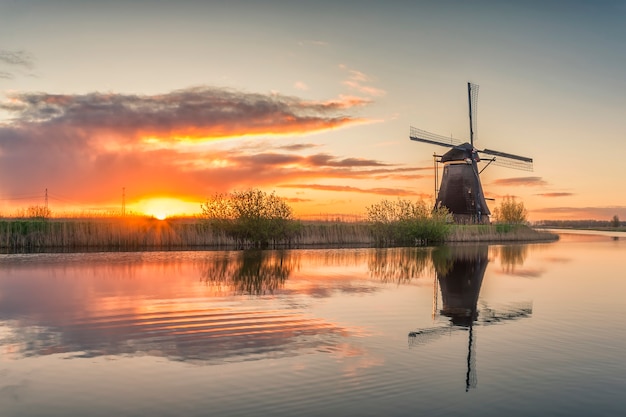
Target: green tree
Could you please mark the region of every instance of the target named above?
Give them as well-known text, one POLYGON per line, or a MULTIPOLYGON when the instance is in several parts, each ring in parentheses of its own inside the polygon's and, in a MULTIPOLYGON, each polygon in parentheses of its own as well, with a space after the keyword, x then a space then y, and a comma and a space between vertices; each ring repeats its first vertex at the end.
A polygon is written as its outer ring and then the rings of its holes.
POLYGON ((214 195, 201 205, 203 215, 213 227, 224 232, 237 240, 239 245, 244 246, 264 247, 271 243, 288 242, 298 230, 299 224, 294 220, 291 207, 282 199, 273 193, 269 194, 257 189, 250 189, 245 191, 214 195))
POLYGON ((620 220, 618 216, 619 215, 614 215, 611 221, 611 226, 615 228, 619 228, 621 223, 620 224, 620 220))
POLYGON ((522 224, 527 223, 527 211, 522 201, 517 202, 514 196, 505 196, 503 200, 498 207, 495 208, 493 215, 497 223, 514 224, 522 224))

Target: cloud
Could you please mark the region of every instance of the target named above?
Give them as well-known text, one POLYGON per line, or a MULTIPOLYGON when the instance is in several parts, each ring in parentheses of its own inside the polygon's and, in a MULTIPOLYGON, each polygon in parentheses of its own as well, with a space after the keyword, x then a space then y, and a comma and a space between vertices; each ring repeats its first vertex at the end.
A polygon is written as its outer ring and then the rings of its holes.
MULTIPOLYGON (((213 193, 253 187, 270 187, 279 184, 338 179, 373 180, 383 178, 399 178, 418 172, 419 168, 399 166, 368 158, 347 157, 321 152, 305 155, 300 152, 313 150, 320 145, 311 142, 276 145, 269 140, 277 133, 295 136, 365 121, 351 114, 353 110, 370 102, 356 97, 342 97, 322 102, 271 94, 253 94, 218 88, 197 87, 151 96, 94 93, 79 95, 58 95, 42 93, 13 93, 0 107, 13 115, 12 119, 0 126, 0 187, 4 197, 27 193, 41 194, 46 187, 52 195, 63 195, 65 199, 87 206, 98 204, 116 204, 120 198, 122 186, 126 188, 127 201, 152 195, 166 195, 172 197, 195 196, 201 199, 213 193), (264 139, 229 141, 213 141, 232 137, 241 138, 251 134, 266 135, 264 139)), ((403 190, 374 189, 368 190, 354 188, 348 191, 401 195, 403 190)))
POLYGON ((308 85, 301 81, 298 81, 294 83, 294 88, 305 91, 309 90, 309 89, 308 85))
POLYGON ((548 192, 550 193, 546 193, 534 194, 536 195, 544 197, 564 197, 576 195, 574 193, 564 192, 548 192))
POLYGON ((13 51, 0 49, 0 79, 10 80, 15 79, 16 74, 20 74, 34 75, 29 72, 34 68, 34 61, 31 55, 25 51, 21 50, 17 50, 13 51))
POLYGON ((367 84, 372 81, 371 78, 364 73, 360 71, 351 69, 344 65, 340 65, 340 68, 349 72, 348 78, 341 83, 353 90, 366 95, 376 97, 384 96, 386 93, 386 91, 372 86, 367 84))
POLYGON ((93 93, 81 95, 58 95, 42 93, 15 93, 9 95, 9 101, 1 104, 0 108, 15 115, 14 124, 22 128, 35 128, 39 130, 63 129, 65 134, 85 132, 92 137, 96 134, 116 135, 130 140, 151 137, 166 141, 183 138, 200 139, 253 135, 302 134, 336 128, 365 120, 345 114, 343 111, 368 104, 368 100, 355 97, 342 97, 324 102, 304 100, 296 97, 247 93, 226 89, 206 87, 195 87, 153 96, 93 93))
POLYGON ((500 186, 544 186, 548 183, 540 177, 519 177, 517 178, 511 178, 499 179, 495 180, 490 184, 500 186))
POLYGON ((296 144, 284 145, 275 147, 278 149, 282 149, 290 151, 300 151, 317 147, 320 145, 309 143, 294 143, 296 144))
POLYGON ((31 55, 25 51, 21 50, 12 51, 8 50, 0 50, 0 63, 3 64, 22 67, 29 69, 32 69, 34 65, 34 61, 31 55))
POLYGON ((325 185, 321 184, 284 184, 278 186, 282 188, 288 188, 307 189, 328 191, 347 192, 352 192, 373 194, 391 196, 418 196, 419 194, 405 189, 385 188, 367 188, 367 189, 349 186, 325 185))

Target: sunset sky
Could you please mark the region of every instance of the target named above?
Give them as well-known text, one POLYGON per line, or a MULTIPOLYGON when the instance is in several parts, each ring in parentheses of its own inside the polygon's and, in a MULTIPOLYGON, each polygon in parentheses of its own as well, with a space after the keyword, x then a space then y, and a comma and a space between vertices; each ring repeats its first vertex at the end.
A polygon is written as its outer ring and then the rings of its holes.
POLYGON ((0 215, 8 215, 21 208, 43 203, 46 188, 52 213, 71 212, 95 213, 120 211, 124 194, 127 210, 151 214, 200 213, 200 204, 213 194, 256 188, 285 197, 298 217, 364 214, 366 207, 383 199, 433 199, 434 187, 433 152, 442 153, 446 149, 409 140, 410 126, 468 141, 467 81, 479 84, 477 149, 488 148, 534 158, 532 173, 491 165, 481 175, 486 198, 495 198, 492 207, 508 194, 523 200, 531 220, 626 217, 625 165, 626 143, 626 1, 346 1, 166 1, 146 0, 120 1, 0 0, 0 215))

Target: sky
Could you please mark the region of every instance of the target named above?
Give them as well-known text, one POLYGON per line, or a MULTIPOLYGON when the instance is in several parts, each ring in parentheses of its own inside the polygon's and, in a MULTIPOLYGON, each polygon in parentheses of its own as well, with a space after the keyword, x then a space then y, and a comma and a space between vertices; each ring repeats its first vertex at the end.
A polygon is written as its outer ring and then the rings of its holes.
POLYGON ((0 0, 0 215, 7 215, 28 206, 48 204, 53 213, 110 213, 122 210, 158 215, 200 214, 200 204, 212 195, 256 188, 285 198, 298 218, 362 216, 369 205, 396 198, 434 200, 435 184, 433 153, 445 153, 445 148, 408 140, 411 126, 464 141, 469 139, 467 81, 479 85, 475 142, 477 149, 487 148, 534 158, 532 172, 491 165, 480 174, 484 191, 492 210, 507 195, 523 201, 532 222, 547 219, 626 219, 626 196, 623 185, 626 174, 626 0, 574 1, 326 1, 168 1, 146 0, 122 1, 0 0))

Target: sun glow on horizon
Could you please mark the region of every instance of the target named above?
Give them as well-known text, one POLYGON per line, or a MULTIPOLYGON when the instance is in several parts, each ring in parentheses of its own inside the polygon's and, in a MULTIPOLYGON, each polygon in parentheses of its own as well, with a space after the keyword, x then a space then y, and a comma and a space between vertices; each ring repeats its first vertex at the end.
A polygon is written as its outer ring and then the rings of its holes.
POLYGON ((198 214, 200 210, 200 205, 196 202, 191 202, 177 198, 167 197, 153 197, 141 200, 134 204, 130 207, 132 210, 155 218, 159 220, 163 220, 170 217, 177 216, 188 216, 198 214))

